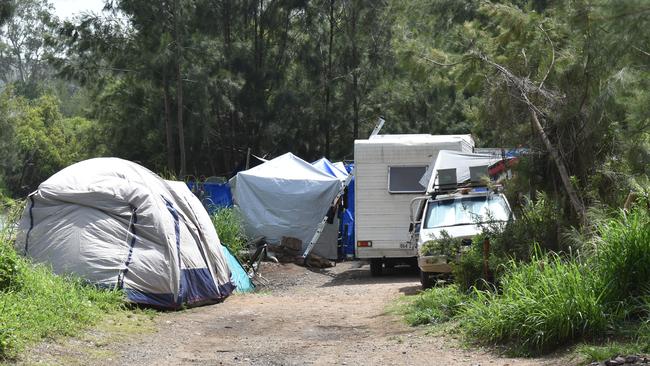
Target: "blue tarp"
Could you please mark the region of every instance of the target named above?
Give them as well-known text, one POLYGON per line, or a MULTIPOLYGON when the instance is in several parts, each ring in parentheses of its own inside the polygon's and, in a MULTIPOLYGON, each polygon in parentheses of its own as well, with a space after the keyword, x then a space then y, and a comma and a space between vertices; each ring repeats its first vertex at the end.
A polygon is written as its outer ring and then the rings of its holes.
POLYGON ((196 184, 196 182, 189 181, 187 184, 189 188, 200 200, 208 212, 211 216, 217 209, 224 207, 230 207, 233 205, 231 189, 229 183, 208 183, 210 182, 196 184))
POLYGON ((228 266, 231 272, 231 281, 236 287, 235 292, 241 293, 245 293, 254 291, 254 285, 246 272, 239 261, 230 251, 227 247, 222 245, 222 249, 225 257, 227 261, 228 266))
POLYGON ((327 158, 322 158, 310 164, 322 171, 343 181, 347 178, 348 174, 347 172, 342 171, 331 163, 327 158))
POLYGON ((347 187, 347 193, 344 198, 345 198, 346 209, 343 213, 340 224, 341 224, 341 230, 340 228, 341 236, 342 254, 347 257, 355 255, 355 222, 354 218, 355 208, 354 204, 355 198, 355 179, 353 176, 347 187))

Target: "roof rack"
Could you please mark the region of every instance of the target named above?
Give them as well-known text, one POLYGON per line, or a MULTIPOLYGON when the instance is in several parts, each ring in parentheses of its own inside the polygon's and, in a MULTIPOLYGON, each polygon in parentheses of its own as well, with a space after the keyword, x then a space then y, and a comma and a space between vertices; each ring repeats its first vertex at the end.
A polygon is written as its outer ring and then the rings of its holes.
MULTIPOLYGON (((446 169, 441 169, 437 170, 436 178, 432 187, 432 191, 435 195, 455 193, 467 189, 484 187, 488 188, 483 179, 483 178, 488 176, 488 166, 486 165, 469 167, 470 173, 470 179, 463 182, 457 182, 456 168, 446 169)), ((502 189, 502 185, 495 185, 498 190, 502 189)))

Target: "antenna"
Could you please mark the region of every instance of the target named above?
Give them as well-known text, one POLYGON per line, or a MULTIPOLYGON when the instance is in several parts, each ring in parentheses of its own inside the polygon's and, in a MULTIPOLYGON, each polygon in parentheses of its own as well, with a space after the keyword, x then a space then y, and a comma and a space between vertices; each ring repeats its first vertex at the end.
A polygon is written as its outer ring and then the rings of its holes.
POLYGON ((370 135, 370 137, 372 137, 378 135, 385 122, 384 118, 380 116, 377 121, 377 123, 374 129, 370 135))

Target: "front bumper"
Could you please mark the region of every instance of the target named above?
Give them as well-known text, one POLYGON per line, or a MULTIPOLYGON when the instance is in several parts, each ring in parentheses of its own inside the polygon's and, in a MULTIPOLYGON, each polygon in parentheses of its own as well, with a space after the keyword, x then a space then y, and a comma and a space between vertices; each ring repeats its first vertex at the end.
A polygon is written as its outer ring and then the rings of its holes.
POLYGON ((435 273, 451 273, 452 269, 451 265, 448 263, 446 255, 436 255, 432 256, 418 256, 418 266, 422 272, 435 273))

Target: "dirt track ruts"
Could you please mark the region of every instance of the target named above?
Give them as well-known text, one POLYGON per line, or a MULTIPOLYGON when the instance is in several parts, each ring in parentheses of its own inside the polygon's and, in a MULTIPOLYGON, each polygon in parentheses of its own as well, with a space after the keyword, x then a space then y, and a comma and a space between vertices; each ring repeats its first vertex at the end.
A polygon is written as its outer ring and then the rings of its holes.
POLYGON ((427 334, 428 327, 413 328, 406 325, 401 318, 388 310, 401 295, 414 295, 419 288, 418 276, 409 271, 397 269, 387 275, 376 278, 371 277, 367 266, 359 262, 345 262, 326 270, 311 270, 291 264, 266 264, 262 270, 270 284, 258 293, 232 296, 222 303, 178 312, 165 313, 155 318, 152 332, 111 339, 108 343, 97 345, 105 356, 83 360, 83 353, 67 356, 64 363, 151 365, 507 365, 563 365, 570 361, 556 357, 541 359, 524 359, 504 358, 488 350, 463 347, 453 334, 427 334))

